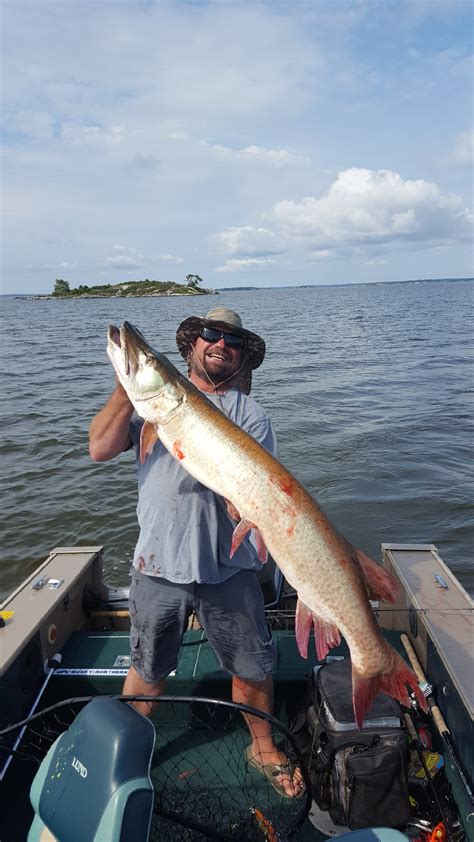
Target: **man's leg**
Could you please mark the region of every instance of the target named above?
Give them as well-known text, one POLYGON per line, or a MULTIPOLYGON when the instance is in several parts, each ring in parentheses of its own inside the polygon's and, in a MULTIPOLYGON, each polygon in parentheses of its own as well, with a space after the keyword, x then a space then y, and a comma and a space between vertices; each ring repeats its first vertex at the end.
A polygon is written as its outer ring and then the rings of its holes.
MULTIPOLYGON (((244 714, 244 718, 249 729, 252 740, 250 752, 262 765, 273 764, 284 765, 288 763, 288 758, 285 754, 278 750, 274 742, 271 723, 262 718, 248 714, 244 714)), ((233 675, 232 682, 232 697, 234 702, 250 706, 271 715, 273 710, 273 680, 271 676, 261 681, 250 681, 233 675)), ((287 795, 294 796, 299 795, 303 786, 301 770, 297 767, 291 772, 283 772, 274 779, 282 785, 287 795)))
MULTIPOLYGON (((145 695, 158 697, 165 691, 165 679, 161 680, 157 683, 153 684, 146 683, 132 665, 126 677, 123 688, 123 695, 145 695)), ((156 707, 156 704, 150 701, 141 701, 137 700, 132 703, 136 710, 146 716, 150 716, 156 707)))
MULTIPOLYGON (((232 690, 234 702, 248 705, 269 714, 273 711, 273 685, 272 672, 274 667, 275 653, 270 631, 265 621, 263 595, 254 571, 242 570, 218 585, 198 585, 195 607, 208 639, 216 654, 222 667, 232 675, 232 690), (244 679, 242 675, 253 676, 244 679)), ((258 716, 243 715, 253 740, 249 753, 259 765, 288 763, 288 758, 276 748, 273 738, 271 724, 258 716)), ((302 785, 301 771, 297 769, 293 773, 283 772, 274 780, 282 785, 288 796, 298 795, 302 785)))
MULTIPOLYGON (((158 697, 164 692, 167 675, 176 668, 178 652, 187 623, 187 619, 191 610, 192 586, 183 586, 172 583, 158 577, 149 576, 133 570, 129 602, 131 624, 130 635, 131 666, 125 680, 123 695, 146 695, 158 697)), ((151 715, 157 705, 151 701, 139 701, 131 703, 143 715, 151 715)))

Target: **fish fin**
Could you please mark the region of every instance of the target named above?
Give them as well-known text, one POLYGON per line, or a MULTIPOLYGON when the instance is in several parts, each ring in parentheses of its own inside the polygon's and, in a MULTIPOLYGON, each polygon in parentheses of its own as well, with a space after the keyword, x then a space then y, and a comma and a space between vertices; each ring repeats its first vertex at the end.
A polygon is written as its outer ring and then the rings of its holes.
POLYGON ((298 598, 296 610, 296 617, 295 626, 298 649, 302 657, 307 658, 307 654, 310 634, 312 624, 314 627, 315 641, 318 660, 324 660, 331 647, 340 645, 340 633, 338 628, 333 624, 327 622, 310 610, 302 600, 298 598))
POLYGON ((297 601, 295 623, 296 639, 299 652, 302 657, 306 659, 308 655, 308 647, 311 628, 313 620, 313 616, 310 610, 302 600, 299 597, 297 601))
POLYGON ((226 502, 227 511, 231 519, 239 522, 241 519, 240 513, 238 511, 231 501, 224 497, 225 504, 226 502))
POLYGON ((145 421, 141 428, 140 437, 140 462, 143 464, 147 455, 152 453, 153 447, 159 436, 155 425, 147 421, 145 421))
POLYGON ((267 549, 261 534, 258 528, 253 526, 256 545, 259 560, 263 563, 266 563, 268 555, 267 549))
POLYGON ((230 558, 231 558, 242 542, 253 527, 253 524, 248 521, 242 518, 235 528, 232 537, 232 541, 230 554, 230 558))
POLYGON ((327 622, 318 616, 313 614, 313 619, 315 639, 316 649, 318 660, 324 660, 330 649, 340 644, 340 633, 338 628, 333 624, 327 622))
POLYGON ((357 549, 354 560, 360 567, 364 576, 370 598, 376 600, 381 600, 392 603, 395 603, 400 592, 400 586, 396 581, 383 567, 361 551, 357 549))
POLYGON ((256 526, 256 525, 245 519, 241 519, 234 530, 232 538, 230 557, 231 558, 249 532, 253 529, 255 534, 256 546, 259 560, 264 564, 267 560, 267 549, 260 532, 256 526))
POLYGON ((397 652, 389 647, 392 658, 392 669, 385 673, 380 673, 369 678, 362 676, 352 667, 353 706, 356 723, 361 729, 365 715, 370 709, 375 698, 381 692, 396 699, 404 706, 410 708, 411 704, 407 686, 413 690, 420 706, 425 713, 428 711, 428 704, 419 686, 416 676, 397 652))

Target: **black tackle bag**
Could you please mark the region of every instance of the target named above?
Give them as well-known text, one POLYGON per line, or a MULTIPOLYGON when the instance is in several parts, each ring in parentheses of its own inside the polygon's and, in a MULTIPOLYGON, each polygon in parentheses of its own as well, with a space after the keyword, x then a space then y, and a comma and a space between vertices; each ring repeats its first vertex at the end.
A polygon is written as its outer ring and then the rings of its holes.
POLYGON ((320 808, 329 811, 333 823, 346 826, 353 830, 376 826, 399 828, 405 827, 409 819, 409 802, 407 785, 408 771, 408 737, 403 725, 403 714, 398 701, 379 693, 360 730, 353 718, 351 664, 349 659, 334 661, 314 668, 312 676, 312 703, 306 712, 306 730, 311 741, 310 766, 314 798, 320 808))

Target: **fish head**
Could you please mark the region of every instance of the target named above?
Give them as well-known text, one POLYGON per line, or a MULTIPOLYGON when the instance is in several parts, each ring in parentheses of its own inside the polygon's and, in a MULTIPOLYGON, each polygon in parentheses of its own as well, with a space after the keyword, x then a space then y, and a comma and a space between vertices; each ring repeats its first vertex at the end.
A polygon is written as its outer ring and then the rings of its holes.
POLYGON ((120 328, 110 325, 108 331, 107 353, 119 380, 139 415, 146 420, 156 424, 164 423, 170 413, 181 403, 183 391, 179 384, 181 376, 164 355, 152 348, 138 329, 126 320, 120 328))

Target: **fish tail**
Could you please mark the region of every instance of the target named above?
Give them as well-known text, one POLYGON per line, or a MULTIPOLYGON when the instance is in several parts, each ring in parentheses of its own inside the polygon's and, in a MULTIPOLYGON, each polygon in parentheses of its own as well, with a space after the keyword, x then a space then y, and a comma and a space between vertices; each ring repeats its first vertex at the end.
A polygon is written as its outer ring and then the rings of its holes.
POLYGON ((422 710, 428 712, 428 706, 425 698, 419 686, 416 676, 397 652, 387 644, 388 652, 392 666, 388 671, 379 673, 370 677, 364 676, 357 672, 353 664, 352 671, 353 706, 356 723, 361 728, 366 714, 370 709, 375 698, 381 692, 396 699, 407 708, 411 707, 411 701, 408 693, 407 686, 413 691, 422 710))

